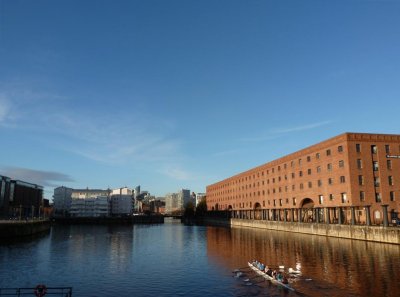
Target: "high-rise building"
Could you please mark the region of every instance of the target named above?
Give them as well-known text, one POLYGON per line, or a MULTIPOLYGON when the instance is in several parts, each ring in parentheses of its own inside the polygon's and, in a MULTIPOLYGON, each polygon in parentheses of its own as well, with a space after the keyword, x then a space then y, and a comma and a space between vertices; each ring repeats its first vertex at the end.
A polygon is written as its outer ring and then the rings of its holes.
POLYGON ((63 187, 58 187, 54 189, 53 199, 55 216, 56 215, 64 215, 70 211, 72 199, 72 195, 73 189, 62 186, 63 187))
POLYGON ((191 199, 190 190, 185 189, 181 189, 178 193, 171 193, 166 195, 165 202, 165 211, 168 215, 169 214, 176 212, 183 212, 184 208, 191 199))

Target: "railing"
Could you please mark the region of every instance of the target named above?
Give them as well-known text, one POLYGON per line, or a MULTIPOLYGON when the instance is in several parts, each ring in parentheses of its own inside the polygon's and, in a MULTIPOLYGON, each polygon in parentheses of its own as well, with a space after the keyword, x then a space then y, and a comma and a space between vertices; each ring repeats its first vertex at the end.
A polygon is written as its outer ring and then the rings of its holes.
POLYGON ((72 297, 72 287, 47 287, 44 293, 43 289, 39 291, 38 287, 34 288, 0 288, 0 296, 47 296, 49 295, 53 296, 68 297, 72 297))

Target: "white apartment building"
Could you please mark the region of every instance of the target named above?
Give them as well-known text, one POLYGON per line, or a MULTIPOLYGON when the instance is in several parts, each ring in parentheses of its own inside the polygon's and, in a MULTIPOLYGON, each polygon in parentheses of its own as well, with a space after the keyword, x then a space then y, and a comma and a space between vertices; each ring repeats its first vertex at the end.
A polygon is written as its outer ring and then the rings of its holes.
POLYGON ((127 187, 120 187, 122 188, 113 189, 111 192, 110 207, 112 217, 113 216, 119 216, 128 215, 132 214, 133 208, 133 198, 134 190, 127 187))
POLYGON ((109 197, 111 192, 111 190, 109 189, 105 190, 97 189, 91 189, 87 188, 85 189, 73 189, 72 194, 72 199, 80 199, 95 198, 99 196, 105 196, 109 197))
POLYGON ((72 217, 104 217, 109 215, 109 200, 108 196, 98 196, 95 198, 92 197, 88 198, 77 198, 73 199, 71 204, 70 213, 72 217))
POLYGON ((54 207, 55 213, 64 215, 69 214, 73 216, 103 216, 106 211, 106 215, 110 214, 109 213, 109 203, 108 201, 111 190, 91 189, 76 189, 64 187, 63 186, 54 189, 54 193, 53 197, 54 207), (99 197, 101 199, 96 199, 99 197))
POLYGON ((111 195, 130 195, 132 196, 134 192, 134 190, 127 187, 123 187, 121 188, 114 189, 111 191, 111 195))

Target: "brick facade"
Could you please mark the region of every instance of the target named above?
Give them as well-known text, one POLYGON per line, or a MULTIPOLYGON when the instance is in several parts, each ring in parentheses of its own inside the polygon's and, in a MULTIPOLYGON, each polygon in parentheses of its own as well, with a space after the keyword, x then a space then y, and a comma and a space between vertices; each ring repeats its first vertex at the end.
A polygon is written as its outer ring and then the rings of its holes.
POLYGON ((396 215, 400 209, 400 159, 395 157, 400 156, 400 135, 356 133, 345 133, 231 177, 211 185, 207 186, 207 205, 209 210, 230 210, 234 211, 259 209, 264 210, 276 210, 305 208, 309 209, 316 208, 326 209, 339 207, 350 212, 350 207, 354 206, 357 212, 357 220, 365 221, 363 210, 365 206, 371 206, 371 215, 375 223, 379 223, 383 218, 382 205, 386 205, 390 216, 396 215))

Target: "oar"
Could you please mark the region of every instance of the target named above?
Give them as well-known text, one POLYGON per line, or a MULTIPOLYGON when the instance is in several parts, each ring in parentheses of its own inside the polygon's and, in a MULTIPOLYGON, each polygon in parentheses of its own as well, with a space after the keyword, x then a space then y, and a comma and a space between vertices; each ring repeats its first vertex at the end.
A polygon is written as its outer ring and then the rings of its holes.
POLYGON ((249 278, 244 279, 243 281, 247 282, 254 279, 260 277, 264 277, 261 275, 256 275, 256 276, 249 278))
POLYGON ((244 267, 238 268, 232 271, 232 273, 240 272, 242 270, 247 269, 251 269, 249 268, 251 267, 248 266, 244 267))

